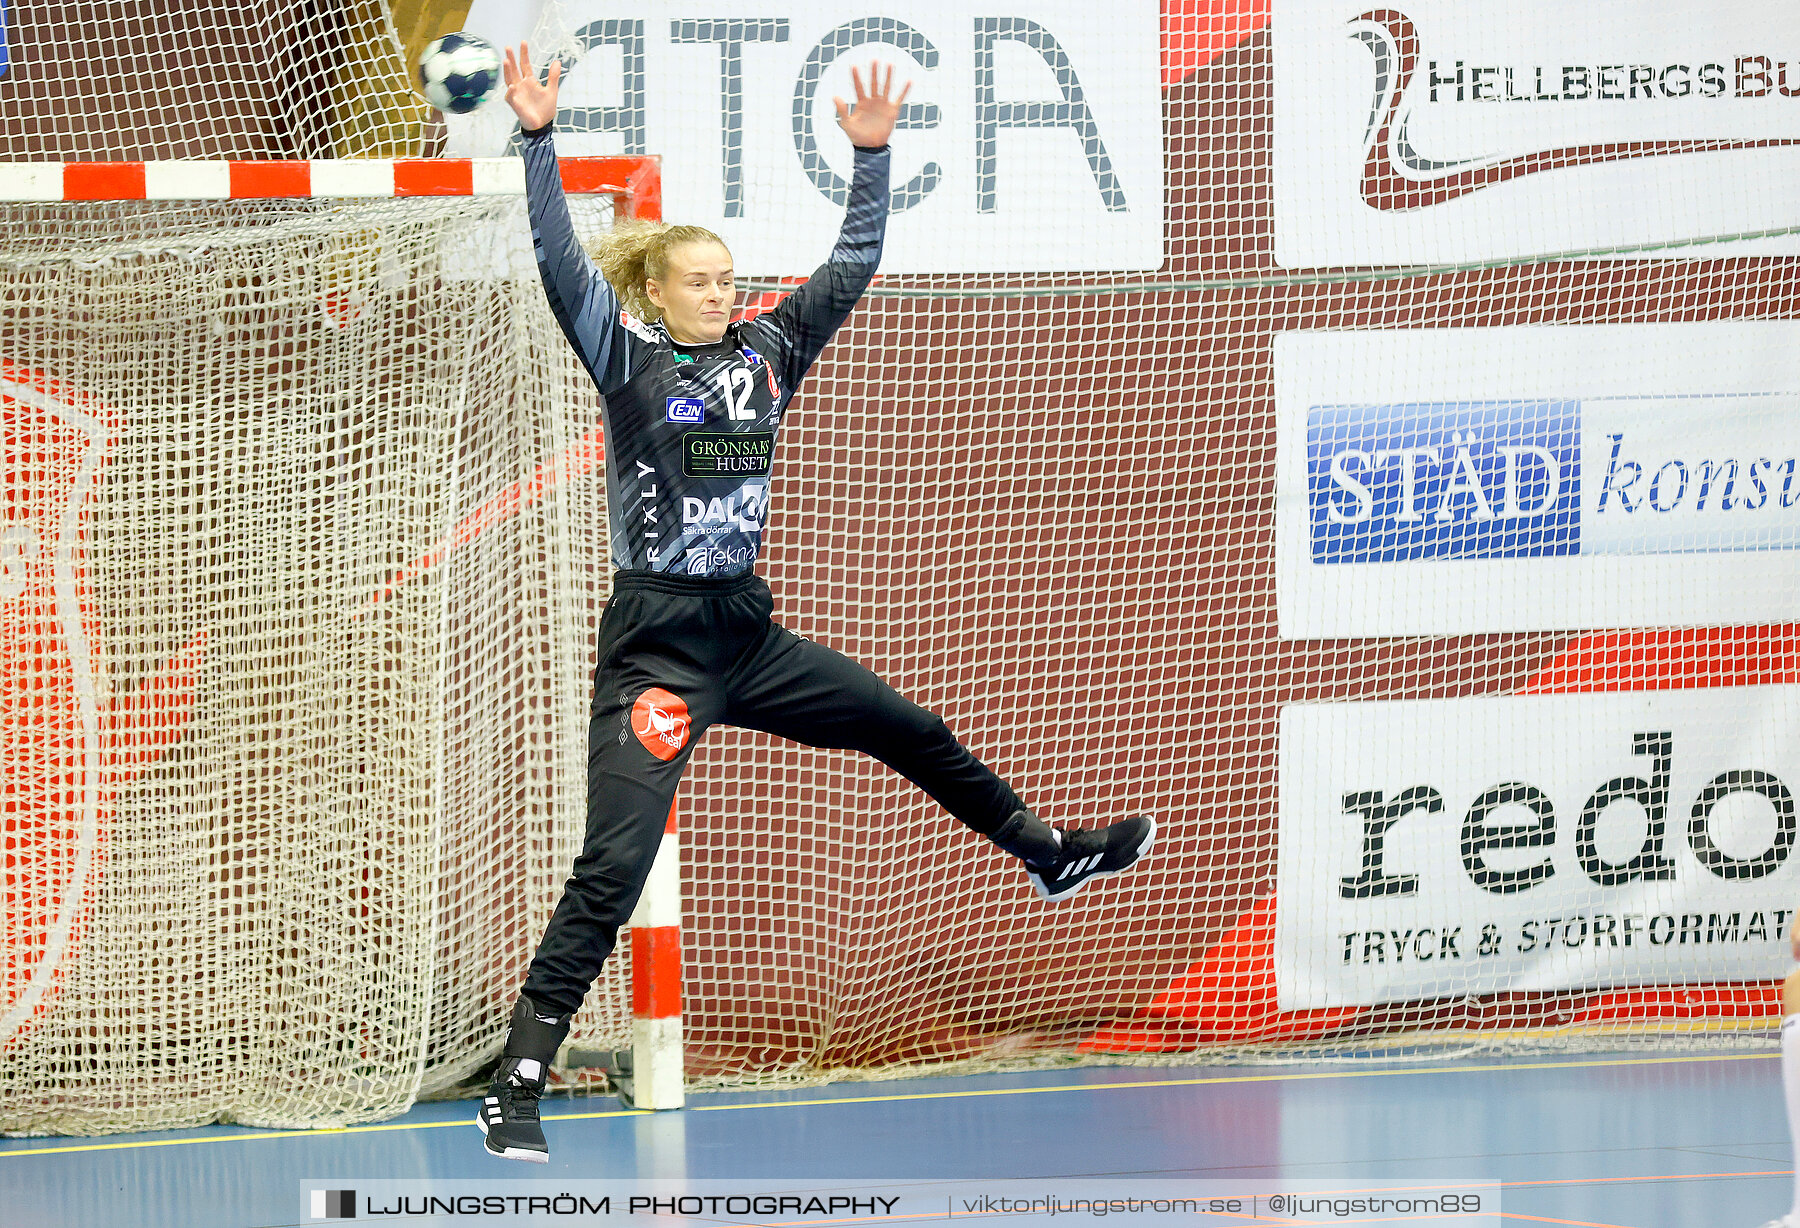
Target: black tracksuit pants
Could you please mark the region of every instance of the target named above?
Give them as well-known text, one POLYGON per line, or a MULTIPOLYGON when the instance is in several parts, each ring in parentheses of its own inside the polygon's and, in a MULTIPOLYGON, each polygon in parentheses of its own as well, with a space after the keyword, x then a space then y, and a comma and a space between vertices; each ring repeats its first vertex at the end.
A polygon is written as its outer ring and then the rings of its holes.
POLYGON ((600 625, 588 754, 588 818, 585 842, 527 975, 524 990, 539 1006, 573 1014, 599 973, 648 878, 678 785, 695 745, 710 726, 721 722, 771 733, 814 747, 854 749, 872 755, 909 779, 975 831, 990 836, 1023 806, 1010 787, 964 748, 939 718, 901 696, 869 670, 844 656, 774 624, 769 587, 755 574, 723 580, 620 571, 600 625))

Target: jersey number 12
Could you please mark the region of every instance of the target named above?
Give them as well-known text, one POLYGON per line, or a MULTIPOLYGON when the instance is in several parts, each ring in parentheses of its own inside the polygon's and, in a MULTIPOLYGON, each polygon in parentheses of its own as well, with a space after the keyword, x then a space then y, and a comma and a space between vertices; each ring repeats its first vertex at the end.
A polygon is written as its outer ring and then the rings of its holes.
POLYGON ((756 415, 750 404, 753 385, 752 376, 748 370, 740 367, 717 372, 715 377, 718 388, 726 402, 729 420, 753 420, 756 415))

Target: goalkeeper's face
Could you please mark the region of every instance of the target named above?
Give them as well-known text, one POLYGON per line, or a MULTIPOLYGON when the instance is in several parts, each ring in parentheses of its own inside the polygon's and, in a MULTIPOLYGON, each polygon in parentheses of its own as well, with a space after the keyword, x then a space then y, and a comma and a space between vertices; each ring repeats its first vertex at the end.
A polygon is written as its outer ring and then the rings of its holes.
POLYGON ((665 277, 646 279, 648 298, 663 310, 663 322, 675 341, 690 344, 714 343, 723 338, 736 299, 731 254, 719 243, 695 242, 678 246, 667 252, 665 277))

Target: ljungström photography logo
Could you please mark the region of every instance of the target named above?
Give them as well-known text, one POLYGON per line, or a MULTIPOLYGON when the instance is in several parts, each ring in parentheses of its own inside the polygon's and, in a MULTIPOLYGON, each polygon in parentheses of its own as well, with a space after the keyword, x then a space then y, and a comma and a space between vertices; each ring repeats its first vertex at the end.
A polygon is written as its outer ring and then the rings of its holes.
POLYGON ((310 1213, 312 1219, 347 1219, 356 1217, 356 1192, 351 1190, 315 1189, 310 1191, 310 1213))

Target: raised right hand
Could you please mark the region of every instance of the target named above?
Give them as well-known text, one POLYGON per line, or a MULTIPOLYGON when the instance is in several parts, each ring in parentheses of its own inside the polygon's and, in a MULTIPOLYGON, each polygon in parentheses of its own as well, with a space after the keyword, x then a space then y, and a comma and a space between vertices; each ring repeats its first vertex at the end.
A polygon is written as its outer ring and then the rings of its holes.
POLYGON ((522 128, 528 131, 543 128, 554 120, 557 110, 557 97, 562 68, 560 60, 553 60, 549 67, 547 84, 540 84, 532 67, 527 45, 522 41, 516 54, 510 47, 504 52, 503 79, 506 87, 504 97, 519 118, 522 128))

